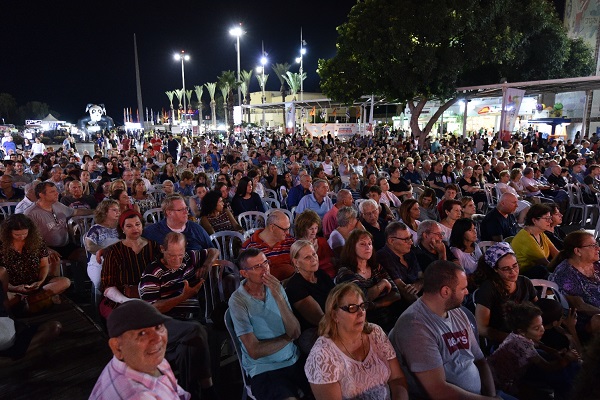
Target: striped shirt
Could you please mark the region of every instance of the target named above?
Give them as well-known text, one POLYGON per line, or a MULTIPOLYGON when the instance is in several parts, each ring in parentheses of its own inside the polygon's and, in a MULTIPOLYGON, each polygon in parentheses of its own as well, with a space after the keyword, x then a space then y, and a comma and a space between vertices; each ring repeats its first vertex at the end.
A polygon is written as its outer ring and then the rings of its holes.
POLYGON ((122 293, 125 285, 137 285, 145 268, 157 258, 161 256, 160 247, 156 242, 148 240, 148 242, 137 255, 130 247, 125 246, 122 242, 118 242, 108 247, 103 254, 104 259, 102 267, 101 280, 103 290, 110 287, 115 287, 122 293))
POLYGON ((158 377, 154 377, 148 374, 137 371, 131 368, 114 356, 103 370, 94 387, 89 399, 97 400, 140 399, 186 400, 190 398, 190 394, 185 391, 179 386, 168 361, 164 359, 157 367, 162 375, 158 377))
MULTIPOLYGON (((191 287, 198 283, 196 276, 196 272, 203 264, 207 260, 208 250, 191 250, 186 252, 182 263, 180 267, 176 269, 170 269, 159 259, 148 265, 143 274, 139 286, 140 298, 150 303, 179 296, 183 293, 184 283, 186 279, 191 287)), ((165 314, 173 316, 179 316, 191 314, 197 314, 199 311, 199 302, 197 296, 183 301, 175 307, 165 314)))
POLYGON ((242 246, 243 250, 250 248, 256 248, 262 251, 270 262, 270 273, 276 277, 280 281, 290 277, 295 273, 295 268, 291 265, 290 254, 291 245, 297 240, 288 234, 284 240, 275 244, 272 248, 258 235, 265 229, 260 229, 253 233, 251 237, 244 242, 242 246))

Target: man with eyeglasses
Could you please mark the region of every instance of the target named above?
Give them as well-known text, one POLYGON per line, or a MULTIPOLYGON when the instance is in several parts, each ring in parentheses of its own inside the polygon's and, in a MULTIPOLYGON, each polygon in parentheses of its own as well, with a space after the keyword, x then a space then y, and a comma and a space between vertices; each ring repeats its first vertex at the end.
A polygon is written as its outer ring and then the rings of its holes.
POLYGON ((444 234, 438 222, 431 220, 424 220, 419 226, 417 230, 417 235, 418 239, 415 245, 415 254, 420 267, 422 271, 425 271, 432 262, 440 260, 447 260, 452 261, 456 259, 455 257, 448 247, 444 240, 444 234))
POLYGON ((300 183, 289 190, 288 195, 286 201, 288 209, 298 206, 301 199, 308 194, 312 193, 312 177, 304 170, 305 174, 301 175, 299 179, 300 183))
POLYGON ((0 177, 0 202, 16 202, 20 201, 25 197, 25 193, 23 189, 13 187, 13 178, 10 174, 5 174, 0 177))
POLYGON ((360 203, 359 208, 360 214, 361 216, 360 221, 364 227, 373 237, 373 248, 377 251, 383 248, 386 242, 385 231, 388 223, 384 219, 380 218, 380 212, 378 203, 371 198, 360 203))
POLYGON ((189 209, 183 197, 179 194, 166 196, 162 203, 162 208, 165 218, 158 222, 145 227, 142 236, 147 239, 152 240, 158 243, 163 243, 165 236, 171 232, 183 233, 187 241, 186 250, 199 250, 212 248, 216 247, 212 243, 207 232, 198 224, 188 220, 189 209))
POLYGON ((489 399, 498 398, 490 369, 477 341, 468 317, 460 308, 464 298, 468 294, 466 274, 461 266, 451 262, 440 260, 431 264, 424 274, 423 295, 400 316, 390 336, 390 340, 402 362, 402 368, 407 378, 411 398, 433 398, 489 399))
POLYGON ((289 218, 286 214, 281 211, 274 211, 267 217, 265 229, 260 229, 253 233, 251 237, 244 242, 242 246, 244 250, 252 248, 256 248, 262 251, 269 260, 271 267, 271 272, 277 279, 282 280, 289 278, 294 274, 295 270, 291 263, 290 256, 290 249, 295 240, 289 233, 291 226, 289 218))
POLYGON ((252 392, 257 399, 300 399, 300 389, 304 394, 311 393, 303 370, 299 350, 293 342, 300 334, 300 324, 293 314, 285 291, 279 280, 271 274, 268 257, 258 248, 251 248, 242 252, 239 257, 240 274, 244 279, 238 289, 234 292, 229 301, 229 310, 235 331, 242 344, 241 360, 244 371, 249 375, 252 392))
POLYGON ((415 301, 422 287, 422 273, 413 250, 413 246, 412 235, 404 223, 395 221, 389 224, 385 230, 386 240, 386 244, 381 250, 377 251, 377 262, 384 267, 398 288, 404 301, 409 304, 415 301))

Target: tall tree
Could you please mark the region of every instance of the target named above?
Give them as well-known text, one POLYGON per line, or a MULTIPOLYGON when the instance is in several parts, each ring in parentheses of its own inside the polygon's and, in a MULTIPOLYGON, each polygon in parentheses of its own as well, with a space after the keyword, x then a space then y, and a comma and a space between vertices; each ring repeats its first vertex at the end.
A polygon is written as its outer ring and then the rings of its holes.
POLYGON ((286 90, 286 81, 285 77, 290 68, 290 63, 277 63, 272 65, 272 68, 279 80, 281 84, 280 91, 282 99, 282 102, 285 102, 285 98, 287 93, 286 90))
POLYGON ((11 94, 7 93, 0 93, 0 123, 3 119, 5 123, 9 123, 14 115, 17 109, 17 103, 15 99, 11 94))
POLYGON ((202 98, 204 87, 205 86, 199 85, 195 85, 194 88, 198 103, 198 108, 197 106, 198 112, 198 117, 199 125, 201 124, 202 118, 202 111, 203 107, 202 98))
POLYGON ((322 91, 334 99, 350 103, 366 94, 382 96, 391 101, 406 102, 411 112, 411 128, 422 144, 439 116, 455 101, 455 88, 464 85, 498 83, 502 77, 512 81, 566 77, 576 74, 588 75, 592 70, 573 67, 569 60, 575 56, 582 58, 581 45, 569 41, 559 19, 547 0, 365 0, 356 4, 349 13, 347 22, 338 27, 337 53, 332 59, 319 61, 322 91), (442 105, 424 128, 419 127, 418 119, 426 102, 433 99, 441 100, 442 105))
MULTIPOLYGON (((240 85, 245 105, 250 104, 250 87, 251 79, 253 74, 253 70, 241 70, 241 81, 240 85)), ((250 123, 250 112, 248 109, 247 118, 247 122, 250 123)))
POLYGON ((226 111, 226 123, 229 127, 230 132, 234 131, 233 130, 233 117, 234 95, 233 91, 237 88, 236 76, 234 72, 230 70, 226 71, 222 71, 221 75, 218 77, 219 87, 223 96, 224 100, 224 107, 226 111), (227 93, 222 91, 227 88, 227 93))
POLYGON ((216 108, 215 95, 217 83, 215 82, 211 82, 213 83, 206 83, 205 85, 209 93, 210 98, 210 102, 212 121, 212 125, 216 127, 216 108))
POLYGON ((293 97, 294 102, 297 100, 296 95, 298 91, 299 91, 301 87, 301 83, 306 77, 306 73, 302 73, 302 77, 299 73, 294 73, 287 71, 284 78, 290 89, 290 93, 293 97))

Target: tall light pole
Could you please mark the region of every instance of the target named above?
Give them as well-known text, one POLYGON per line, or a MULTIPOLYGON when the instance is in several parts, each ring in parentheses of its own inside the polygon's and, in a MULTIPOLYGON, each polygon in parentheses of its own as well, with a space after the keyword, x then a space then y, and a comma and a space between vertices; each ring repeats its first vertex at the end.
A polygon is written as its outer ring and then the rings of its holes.
POLYGON ((235 27, 229 30, 229 34, 236 37, 237 62, 237 86, 238 100, 238 104, 241 108, 242 103, 241 96, 241 89, 239 85, 240 79, 240 37, 245 33, 242 29, 240 23, 240 26, 235 27))
POLYGON ((306 52, 306 48, 303 46, 306 46, 306 42, 307 41, 303 40, 302 33, 302 29, 301 27, 300 44, 300 56, 296 58, 296 62, 300 64, 300 70, 299 68, 300 78, 300 101, 303 101, 303 56, 306 52))
POLYGON ((182 50, 179 54, 175 54, 174 57, 175 60, 181 61, 181 68, 182 80, 183 92, 184 114, 184 118, 183 118, 185 121, 185 116, 187 112, 186 98, 185 83, 184 62, 185 61, 189 61, 190 57, 187 53, 186 55, 184 50, 182 50))
POLYGON ((261 66, 257 67, 257 73, 261 73, 262 77, 261 82, 261 89, 262 93, 261 100, 261 104, 263 104, 262 111, 262 121, 263 133, 266 129, 266 122, 264 104, 266 103, 265 86, 265 66, 268 61, 266 57, 266 53, 264 51, 264 43, 263 45, 262 56, 260 60, 261 66))

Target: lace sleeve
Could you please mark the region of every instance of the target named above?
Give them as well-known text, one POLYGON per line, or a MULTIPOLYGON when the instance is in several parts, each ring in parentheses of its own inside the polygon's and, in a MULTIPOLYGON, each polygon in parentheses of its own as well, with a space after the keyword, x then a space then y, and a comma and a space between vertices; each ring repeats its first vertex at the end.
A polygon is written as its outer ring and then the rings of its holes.
POLYGON ((387 336, 381 327, 372 323, 371 325, 373 329, 370 335, 372 345, 375 346, 375 350, 381 359, 389 360, 393 359, 397 357, 396 353, 392 345, 387 336))
POLYGON ((330 339, 323 337, 319 337, 312 349, 305 364, 305 373, 309 382, 313 384, 326 384, 340 381, 340 369, 345 364, 339 358, 338 352, 334 349, 335 345, 330 339))

